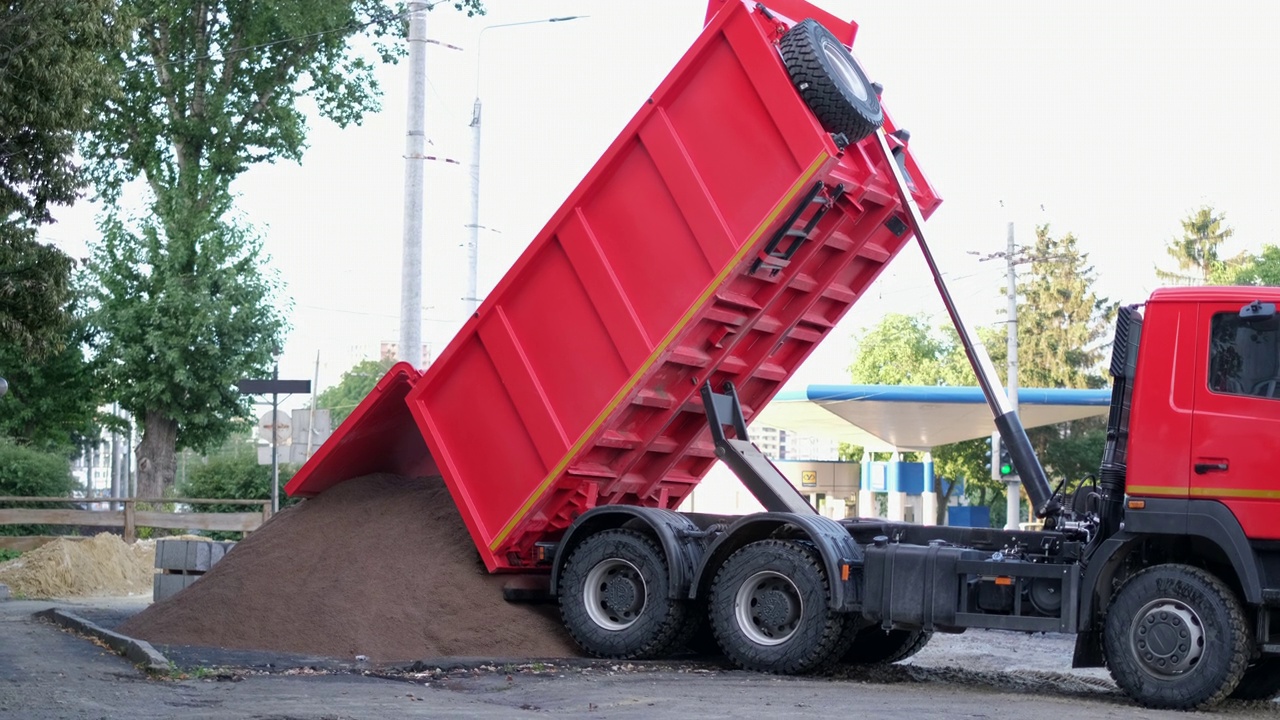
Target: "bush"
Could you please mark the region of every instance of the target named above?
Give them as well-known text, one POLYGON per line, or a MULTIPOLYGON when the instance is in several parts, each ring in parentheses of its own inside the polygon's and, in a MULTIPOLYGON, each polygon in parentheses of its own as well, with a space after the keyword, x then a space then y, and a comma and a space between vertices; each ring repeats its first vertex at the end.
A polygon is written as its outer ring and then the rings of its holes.
MULTIPOLYGON (((186 478, 178 488, 180 497, 196 499, 228 499, 269 500, 271 496, 271 467, 267 465, 258 465, 255 454, 240 452, 231 455, 211 458, 189 469, 186 478)), ((253 509, 242 505, 198 504, 190 506, 193 512, 247 512, 253 509)), ((280 504, 282 508, 297 502, 284 494, 283 487, 297 470, 295 466, 281 464, 279 468, 280 482, 280 504)), ((212 532, 208 534, 219 539, 231 539, 240 533, 212 532)))
MULTIPOLYGON (((71 473, 69 461, 65 456, 37 451, 5 441, 0 441, 0 496, 45 497, 71 497, 73 492, 82 488, 71 473)), ((51 526, 18 525, 0 525, 0 535, 28 535, 51 534, 51 526)), ((66 504, 13 503, 0 505, 0 507, 28 508, 71 507, 66 504)))

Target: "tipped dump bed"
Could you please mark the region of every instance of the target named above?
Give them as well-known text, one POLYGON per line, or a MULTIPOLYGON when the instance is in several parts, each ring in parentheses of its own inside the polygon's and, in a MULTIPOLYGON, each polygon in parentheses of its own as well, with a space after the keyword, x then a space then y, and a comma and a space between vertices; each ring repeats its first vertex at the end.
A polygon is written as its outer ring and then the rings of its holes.
MULTIPOLYGON (((393 370, 286 487, 291 495, 309 496, 351 477, 379 471, 442 474, 490 571, 532 566, 536 541, 555 539, 581 512, 605 503, 676 509, 716 460, 697 391, 703 381, 735 383, 748 419, 773 396, 910 237, 888 172, 872 138, 841 150, 793 88, 775 42, 792 23, 781 14, 835 21, 798 0, 770 3, 771 13, 737 0, 724 3, 697 40, 436 361, 422 373, 402 363, 393 370), (806 240, 786 233, 817 220, 806 240)), ((904 148, 901 157, 926 215, 940 202, 904 148)), ((845 22, 831 30, 851 42, 857 26, 845 22)))

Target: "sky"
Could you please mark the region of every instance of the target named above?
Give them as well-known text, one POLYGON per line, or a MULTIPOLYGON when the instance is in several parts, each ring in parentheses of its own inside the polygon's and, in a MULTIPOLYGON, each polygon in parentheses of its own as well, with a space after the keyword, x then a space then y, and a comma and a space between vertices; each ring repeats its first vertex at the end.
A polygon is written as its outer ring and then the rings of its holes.
MULTIPOLYGON (((1227 255, 1280 240, 1280 208, 1275 199, 1280 138, 1272 127, 1278 104, 1270 82, 1280 68, 1273 42, 1280 4, 1251 2, 1044 2, 917 0, 816 0, 815 5, 861 25, 853 50, 871 78, 885 86, 883 102, 900 126, 910 129, 912 152, 944 200, 925 232, 965 317, 974 326, 1001 324, 1005 265, 979 257, 1004 249, 1010 221, 1018 243, 1032 243, 1036 224, 1075 234, 1096 270, 1098 291, 1115 301, 1140 302, 1158 283, 1153 269, 1183 218, 1205 203, 1224 211, 1235 234, 1227 255)), ((700 32, 706 5, 696 0, 488 0, 488 15, 469 19, 445 1, 428 14, 427 117, 428 155, 424 247, 424 340, 437 356, 463 320, 470 193, 471 111, 477 92, 483 104, 479 283, 482 296, 531 240, 700 32), (489 29, 477 54, 477 35, 487 26, 571 15, 579 20, 489 29)), ((280 361, 281 378, 311 380, 319 356, 319 388, 335 384, 343 371, 398 338, 407 73, 403 64, 381 68, 382 110, 343 130, 312 113, 309 147, 301 162, 258 166, 237 180, 238 208, 264 236, 269 268, 284 282, 279 305, 291 324, 280 361)), ((846 382, 857 330, 876 324, 885 312, 930 313, 939 324, 946 318, 917 249, 910 244, 795 376, 792 384, 846 382)), ((86 201, 58 211, 43 237, 81 258, 95 235, 96 206, 86 201)))

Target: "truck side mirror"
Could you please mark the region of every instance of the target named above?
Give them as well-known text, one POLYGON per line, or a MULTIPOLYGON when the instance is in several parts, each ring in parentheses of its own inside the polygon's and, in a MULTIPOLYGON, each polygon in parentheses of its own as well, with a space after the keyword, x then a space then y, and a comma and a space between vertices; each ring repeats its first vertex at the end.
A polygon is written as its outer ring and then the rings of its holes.
POLYGON ((1271 319, 1276 316, 1276 305, 1273 303, 1263 303, 1260 301, 1256 300, 1240 308, 1239 316, 1242 321, 1249 322, 1259 322, 1271 319))

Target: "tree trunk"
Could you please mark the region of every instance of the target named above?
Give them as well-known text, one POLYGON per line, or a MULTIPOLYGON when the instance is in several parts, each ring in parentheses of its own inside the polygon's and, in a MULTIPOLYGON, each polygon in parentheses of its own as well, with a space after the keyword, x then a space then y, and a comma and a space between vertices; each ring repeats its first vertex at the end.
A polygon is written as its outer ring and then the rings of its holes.
POLYGON ((162 413, 155 411, 147 411, 142 437, 137 449, 138 461, 137 497, 158 498, 165 496, 165 491, 172 488, 175 480, 177 464, 176 449, 177 422, 162 413))
POLYGON ((936 512, 935 525, 946 525, 947 510, 949 499, 956 486, 957 482, 954 478, 944 483, 943 478, 935 477, 935 499, 936 512))

